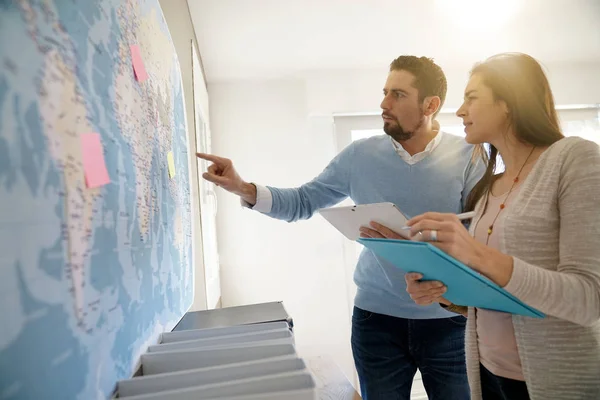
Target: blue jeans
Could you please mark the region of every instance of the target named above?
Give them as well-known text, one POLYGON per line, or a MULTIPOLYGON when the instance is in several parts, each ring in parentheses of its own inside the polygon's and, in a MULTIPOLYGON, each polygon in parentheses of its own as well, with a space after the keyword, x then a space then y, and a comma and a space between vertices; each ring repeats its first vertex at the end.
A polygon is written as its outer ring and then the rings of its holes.
POLYGON ((480 370, 482 393, 483 400, 529 400, 529 396, 526 383, 525 382, 502 377, 495 375, 488 370, 480 363, 480 370))
POLYGON ((352 350, 361 388, 363 400, 409 400, 412 382, 417 370, 421 371, 424 387, 430 400, 469 400, 470 394, 466 371, 464 339, 466 318, 462 316, 440 319, 431 319, 419 320, 399 318, 373 313, 354 307, 352 322, 352 350))

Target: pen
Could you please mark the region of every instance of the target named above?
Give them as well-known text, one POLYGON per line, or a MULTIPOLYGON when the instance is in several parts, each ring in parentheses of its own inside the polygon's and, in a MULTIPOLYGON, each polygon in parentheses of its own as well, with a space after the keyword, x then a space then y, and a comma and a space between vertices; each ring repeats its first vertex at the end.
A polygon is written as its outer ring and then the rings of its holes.
MULTIPOLYGON (((472 212, 468 212, 457 214, 457 216, 459 220, 465 220, 472 219, 475 215, 475 211, 470 211, 472 212)), ((409 230, 410 228, 409 226, 406 226, 402 227, 402 230, 409 230)))

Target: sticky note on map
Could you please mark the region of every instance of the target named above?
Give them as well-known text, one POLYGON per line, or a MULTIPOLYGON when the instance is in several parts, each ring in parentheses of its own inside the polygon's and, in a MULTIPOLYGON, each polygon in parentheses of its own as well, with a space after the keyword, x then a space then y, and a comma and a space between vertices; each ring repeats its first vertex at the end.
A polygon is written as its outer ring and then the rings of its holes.
POLYGON ((82 158, 85 180, 88 188, 93 188, 105 185, 111 182, 106 167, 103 148, 100 137, 98 133, 81 134, 82 158))
POLYGON ((175 169, 175 165, 173 153, 170 151, 169 153, 168 151, 167 157, 168 163, 169 177, 172 178, 174 177, 176 172, 175 169))
POLYGON ((130 47, 133 66, 134 71, 137 81, 141 82, 145 81, 148 77, 141 54, 139 46, 135 45, 131 45, 130 47))

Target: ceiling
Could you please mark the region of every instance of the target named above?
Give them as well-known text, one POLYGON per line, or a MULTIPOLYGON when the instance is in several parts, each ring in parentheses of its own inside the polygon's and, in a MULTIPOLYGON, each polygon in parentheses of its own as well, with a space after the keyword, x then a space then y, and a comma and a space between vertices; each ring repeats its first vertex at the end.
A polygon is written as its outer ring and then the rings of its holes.
POLYGON ((425 55, 432 57, 445 68, 466 67, 490 55, 505 51, 527 52, 545 63, 600 62, 600 0, 188 0, 208 82, 247 79, 271 79, 302 75, 312 71, 333 70, 377 69, 386 68, 391 60, 401 54, 425 55))

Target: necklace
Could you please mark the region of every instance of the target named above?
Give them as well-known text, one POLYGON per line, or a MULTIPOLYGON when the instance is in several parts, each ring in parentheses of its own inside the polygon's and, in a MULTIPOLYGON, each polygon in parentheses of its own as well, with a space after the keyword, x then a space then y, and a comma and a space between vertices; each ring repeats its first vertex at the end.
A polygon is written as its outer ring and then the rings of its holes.
MULTIPOLYGON (((493 231, 495 222, 503 209, 505 208, 507 200, 514 188, 519 181, 520 175, 532 154, 535 149, 534 146, 523 164, 520 169, 517 175, 513 180, 513 182, 507 194, 504 199, 504 201, 500 204, 499 209, 497 213, 492 222, 488 228, 487 232, 486 245, 488 244, 491 235, 493 231)), ((489 201, 489 197, 491 192, 491 188, 488 190, 486 203, 490 202, 489 201)))

